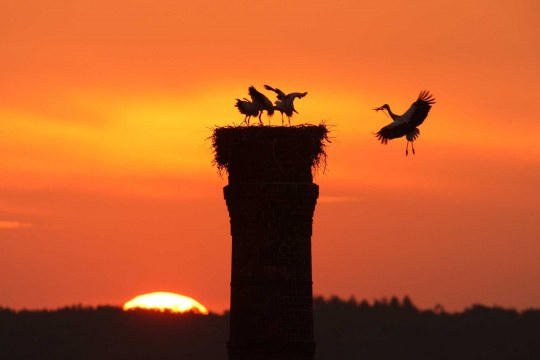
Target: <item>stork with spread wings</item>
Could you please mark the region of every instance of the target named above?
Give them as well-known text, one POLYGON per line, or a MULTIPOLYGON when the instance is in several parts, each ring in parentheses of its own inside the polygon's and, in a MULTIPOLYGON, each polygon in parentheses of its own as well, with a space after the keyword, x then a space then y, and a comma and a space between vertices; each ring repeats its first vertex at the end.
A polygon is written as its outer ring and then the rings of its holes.
POLYGON ((411 144, 413 154, 415 154, 414 144, 413 143, 418 137, 420 133, 418 126, 422 124, 426 118, 433 104, 435 104, 435 100, 431 94, 427 91, 421 91, 418 98, 405 113, 401 115, 397 115, 392 112, 389 105, 385 104, 372 110, 379 111, 386 110, 393 121, 393 122, 380 129, 375 135, 382 144, 387 144, 388 140, 405 136, 407 140, 406 155, 408 155, 408 147, 410 142, 411 144))
POLYGON ((281 113, 282 119, 282 127, 283 125, 283 116, 284 112, 288 118, 289 126, 290 124, 290 120, 294 113, 298 113, 294 107, 294 100, 297 98, 302 98, 307 95, 307 92, 299 93, 301 92, 295 92, 286 94, 278 88, 274 88, 268 85, 264 85, 265 89, 275 92, 277 95, 277 100, 275 103, 275 109, 281 113))

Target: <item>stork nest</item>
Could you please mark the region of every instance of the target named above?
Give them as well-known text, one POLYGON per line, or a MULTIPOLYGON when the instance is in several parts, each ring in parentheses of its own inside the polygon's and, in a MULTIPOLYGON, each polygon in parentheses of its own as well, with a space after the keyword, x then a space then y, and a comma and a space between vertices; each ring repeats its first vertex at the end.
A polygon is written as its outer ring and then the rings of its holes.
POLYGON ((215 127, 211 138, 214 155, 213 163, 217 168, 220 175, 228 173, 230 183, 239 182, 312 182, 313 175, 319 171, 325 172, 327 156, 325 148, 330 141, 328 128, 326 124, 322 123, 318 125, 301 125, 285 127, 281 126, 235 126, 215 127))

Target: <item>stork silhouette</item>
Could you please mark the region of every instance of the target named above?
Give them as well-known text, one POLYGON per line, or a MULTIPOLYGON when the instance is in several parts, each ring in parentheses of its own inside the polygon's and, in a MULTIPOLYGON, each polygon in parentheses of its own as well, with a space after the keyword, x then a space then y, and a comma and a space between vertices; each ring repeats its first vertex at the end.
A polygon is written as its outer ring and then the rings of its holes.
POLYGON ((243 121, 246 125, 250 125, 249 121, 252 116, 256 116, 260 113, 259 112, 258 108, 250 101, 248 99, 244 98, 242 100, 237 98, 236 101, 235 107, 237 107, 240 113, 244 115, 245 115, 244 121, 243 121))
POLYGON ((281 112, 282 120, 282 127, 284 123, 283 114, 285 114, 288 118, 289 127, 290 125, 290 120, 294 113, 298 113, 294 107, 294 100, 297 98, 302 98, 308 94, 307 92, 301 93, 297 92, 286 94, 278 88, 274 88, 268 85, 264 85, 265 89, 275 92, 278 100, 275 103, 275 109, 281 112))
POLYGON ((257 90, 256 90, 254 86, 250 86, 248 90, 250 96, 253 104, 259 112, 258 118, 261 126, 263 124, 261 118, 263 111, 267 111, 267 114, 270 118, 274 112, 274 107, 271 101, 263 94, 257 90))
POLYGON ((409 142, 411 145, 413 154, 415 155, 414 142, 419 136, 420 132, 418 126, 422 124, 426 118, 433 104, 435 104, 435 100, 431 94, 427 91, 421 91, 418 98, 410 107, 406 112, 401 115, 397 115, 392 112, 389 105, 385 104, 372 110, 380 111, 386 110, 393 121, 393 122, 380 129, 375 135, 382 144, 387 144, 388 140, 405 136, 407 140, 406 155, 407 157, 408 153, 409 142))

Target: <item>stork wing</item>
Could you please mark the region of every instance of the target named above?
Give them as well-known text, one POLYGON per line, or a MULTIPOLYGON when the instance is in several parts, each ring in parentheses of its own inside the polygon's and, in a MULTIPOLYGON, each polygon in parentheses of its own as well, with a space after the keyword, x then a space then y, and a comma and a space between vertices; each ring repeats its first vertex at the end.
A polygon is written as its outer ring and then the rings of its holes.
POLYGON ((264 85, 265 89, 275 92, 277 95, 278 100, 283 100, 285 98, 286 94, 284 92, 277 88, 274 88, 268 85, 264 85))
POLYGON ((293 99, 296 98, 302 98, 308 94, 307 92, 302 93, 298 92, 293 92, 295 93, 291 93, 286 96, 289 97, 293 99))
POLYGON ((435 104, 435 100, 431 94, 427 91, 421 91, 421 92, 418 98, 405 113, 401 116, 400 121, 407 122, 413 128, 418 126, 423 123, 428 114, 430 110, 432 105, 435 104))
POLYGON ((240 113, 247 116, 254 116, 258 115, 259 111, 250 101, 246 100, 244 100, 236 99, 236 102, 235 107, 237 107, 240 113))
POLYGON ((406 135, 410 133, 415 128, 406 122, 392 122, 379 130, 375 135, 379 141, 380 140, 382 144, 387 144, 388 140, 401 137, 406 135))
POLYGON ((241 100, 237 98, 236 101, 235 107, 237 107, 240 113, 246 115, 247 115, 248 110, 247 109, 249 106, 247 101, 241 100))
POLYGON ((249 94, 252 99, 253 103, 258 104, 259 104, 266 109, 270 109, 271 107, 273 110, 273 105, 271 101, 263 94, 258 91, 252 86, 250 86, 249 89, 249 94))

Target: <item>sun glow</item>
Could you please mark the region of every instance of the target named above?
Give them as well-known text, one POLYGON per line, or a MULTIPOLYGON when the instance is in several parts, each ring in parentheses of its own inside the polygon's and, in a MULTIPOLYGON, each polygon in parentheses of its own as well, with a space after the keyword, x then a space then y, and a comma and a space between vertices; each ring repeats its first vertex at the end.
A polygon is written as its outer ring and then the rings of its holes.
POLYGON ((143 309, 166 311, 177 313, 183 313, 190 312, 202 314, 207 314, 210 312, 202 304, 191 298, 178 294, 167 292, 155 292, 137 296, 125 303, 123 307, 124 310, 143 309))

